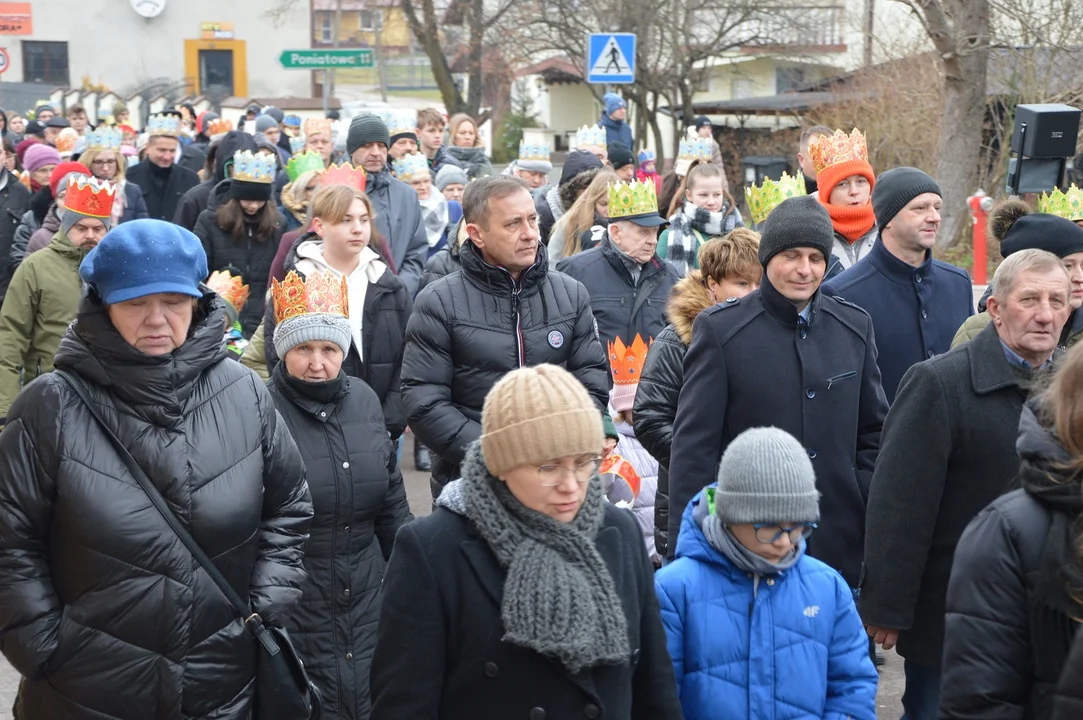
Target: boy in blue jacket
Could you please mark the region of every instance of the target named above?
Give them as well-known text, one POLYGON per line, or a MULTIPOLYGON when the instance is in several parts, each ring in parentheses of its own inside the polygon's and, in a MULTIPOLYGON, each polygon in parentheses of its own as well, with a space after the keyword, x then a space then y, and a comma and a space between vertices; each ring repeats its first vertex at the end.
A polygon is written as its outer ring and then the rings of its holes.
POLYGON ((675 560, 656 573, 656 585, 685 720, 728 718, 784 720, 819 718, 834 720, 874 720, 878 676, 868 653, 868 642, 846 581, 828 565, 805 555, 805 541, 820 518, 814 470, 803 446, 792 436, 777 428, 752 428, 739 435, 723 453, 717 482, 698 494, 684 511, 675 560))

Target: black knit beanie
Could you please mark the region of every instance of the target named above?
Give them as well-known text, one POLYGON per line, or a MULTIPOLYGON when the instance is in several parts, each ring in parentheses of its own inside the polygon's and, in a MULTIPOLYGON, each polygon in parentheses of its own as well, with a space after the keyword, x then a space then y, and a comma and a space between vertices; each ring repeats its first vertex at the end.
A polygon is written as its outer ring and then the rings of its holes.
POLYGON ((626 146, 622 143, 613 143, 608 145, 607 154, 609 160, 614 170, 616 170, 635 163, 635 157, 631 149, 626 146))
POLYGON ((820 250, 826 259, 830 258, 834 244, 834 231, 829 214, 815 195, 806 195, 787 199, 772 210, 762 224, 758 257, 764 268, 773 256, 786 250, 797 247, 808 247, 820 250))
POLYGON ((1049 251, 1058 257, 1063 258, 1074 253, 1083 252, 1083 229, 1071 221, 1051 214, 1036 213, 1026 215, 1016 220, 1001 242, 1001 254, 1005 257, 1025 249, 1037 249, 1049 251))
POLYGON ((388 129, 385 123, 377 116, 370 114, 363 114, 353 118, 349 127, 346 144, 347 151, 350 155, 363 146, 376 142, 380 142, 389 147, 391 143, 388 129))
POLYGON ((922 170, 911 167, 896 167, 877 176, 871 199, 875 215, 877 226, 882 229, 912 200, 919 195, 926 193, 934 193, 942 197, 941 189, 935 180, 922 170))

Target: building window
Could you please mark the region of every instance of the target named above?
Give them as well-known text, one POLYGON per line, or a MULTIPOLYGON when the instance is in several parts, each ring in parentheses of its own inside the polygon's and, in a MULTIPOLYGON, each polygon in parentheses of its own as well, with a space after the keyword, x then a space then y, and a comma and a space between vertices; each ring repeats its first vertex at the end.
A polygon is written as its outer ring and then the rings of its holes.
POLYGON ((334 43, 333 24, 333 19, 330 13, 325 13, 320 16, 320 41, 324 43, 334 43))
POLYGON ((361 10, 359 14, 359 29, 365 31, 370 31, 374 29, 374 13, 369 10, 361 10))
POLYGON ((776 94, 795 91, 805 84, 805 69, 800 67, 781 67, 776 69, 776 94))
POLYGON ((69 86, 68 46, 66 42, 22 41, 24 82, 46 83, 63 86, 69 86))
POLYGON ((753 87, 751 79, 743 78, 734 78, 732 82, 732 99, 746 99, 753 97, 753 87))

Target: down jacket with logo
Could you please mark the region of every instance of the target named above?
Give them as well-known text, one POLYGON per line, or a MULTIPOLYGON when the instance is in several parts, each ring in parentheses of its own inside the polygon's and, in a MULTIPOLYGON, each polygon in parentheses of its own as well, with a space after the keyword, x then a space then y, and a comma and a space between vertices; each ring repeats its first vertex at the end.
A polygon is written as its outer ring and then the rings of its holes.
POLYGON ((431 282, 417 297, 406 330, 406 342, 401 373, 403 400, 412 431, 434 453, 432 490, 435 497, 446 482, 459 476, 459 466, 469 445, 480 437, 481 410, 488 391, 506 373, 516 368, 547 363, 564 367, 585 385, 603 412, 608 403, 609 381, 606 355, 598 339, 586 288, 575 279, 549 270, 546 248, 539 243, 535 264, 514 281, 505 269, 487 264, 472 241, 465 240, 460 250, 461 271, 431 282))
MULTIPOLYGON (((252 712, 257 645, 225 597, 176 536, 144 492, 85 406, 59 376, 50 372, 27 386, 13 404, 0 440, 0 650, 23 678, 14 710, 19 720, 249 720, 252 712)), ((125 343, 93 296, 85 298, 55 357, 55 367, 79 375, 109 425, 232 586, 270 624, 282 624, 301 598, 302 558, 313 512, 302 459, 265 386, 253 372, 228 358, 222 340, 225 312, 221 300, 208 291, 201 301, 187 341, 171 354, 151 358, 125 343)))
POLYGON ((778 720, 817 718, 828 720, 875 720, 878 675, 869 656, 868 641, 846 580, 825 564, 805 554, 792 568, 773 577, 754 576, 737 568, 725 555, 709 544, 696 519, 703 497, 702 491, 685 510, 675 560, 661 569, 654 578, 685 720, 712 720, 716 718, 772 718, 778 720))

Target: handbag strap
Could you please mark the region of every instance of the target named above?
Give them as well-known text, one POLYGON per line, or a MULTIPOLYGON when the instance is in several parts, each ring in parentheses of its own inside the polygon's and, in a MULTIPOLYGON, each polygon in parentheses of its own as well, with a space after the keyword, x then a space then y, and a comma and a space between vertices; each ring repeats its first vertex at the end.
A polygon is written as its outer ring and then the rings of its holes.
POLYGON ((128 450, 105 421, 81 380, 69 372, 54 369, 55 374, 63 380, 76 394, 99 425, 130 472, 170 527, 234 608, 250 632, 263 642, 268 639, 263 631, 262 620, 239 595, 179 519, 172 511, 164 498, 128 450))

